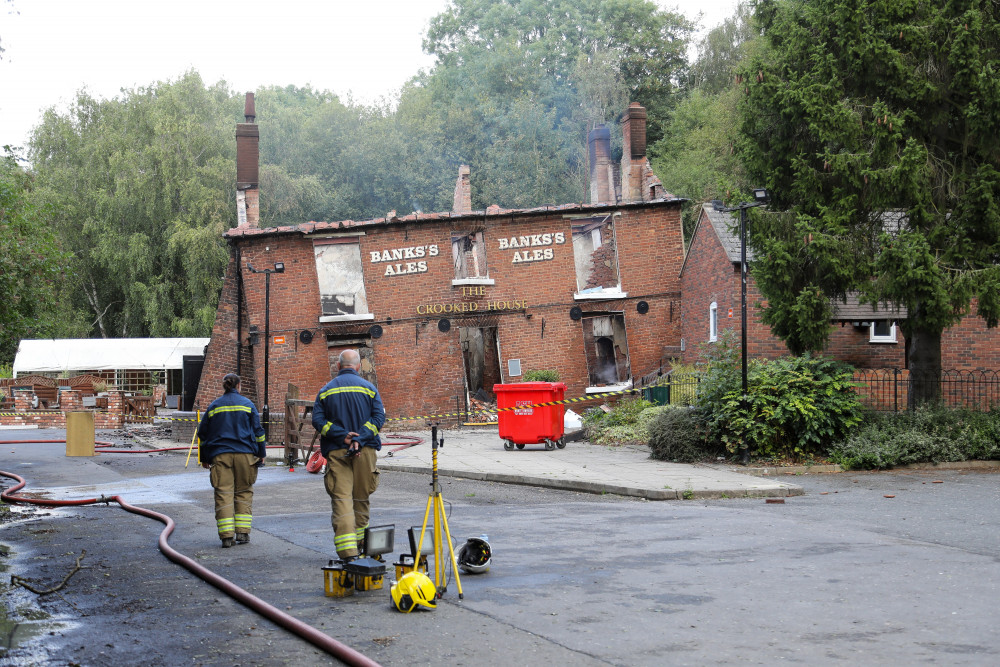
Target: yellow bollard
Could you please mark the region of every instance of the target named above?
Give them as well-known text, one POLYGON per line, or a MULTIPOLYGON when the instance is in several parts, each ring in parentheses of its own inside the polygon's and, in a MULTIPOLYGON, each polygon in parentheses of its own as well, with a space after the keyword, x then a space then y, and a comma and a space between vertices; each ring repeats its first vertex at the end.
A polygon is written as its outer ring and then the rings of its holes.
MULTIPOLYGON (((195 426, 187 458, 185 462, 185 468, 187 468, 195 445, 198 441, 197 434, 198 427, 200 424, 200 411, 196 411, 195 426)), ((201 466, 200 455, 200 448, 199 446, 197 463, 201 466)))
POLYGON ((66 456, 95 456, 95 429, 93 412, 71 412, 66 414, 66 456))

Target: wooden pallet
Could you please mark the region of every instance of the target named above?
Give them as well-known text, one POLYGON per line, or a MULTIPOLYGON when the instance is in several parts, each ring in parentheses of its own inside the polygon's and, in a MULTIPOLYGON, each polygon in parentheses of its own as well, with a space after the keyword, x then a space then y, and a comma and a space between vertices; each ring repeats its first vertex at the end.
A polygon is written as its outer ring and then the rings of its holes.
POLYGON ((311 454, 316 434, 311 421, 311 417, 314 400, 299 399, 300 393, 298 387, 289 382, 285 402, 285 412, 284 416, 285 438, 284 458, 290 467, 297 461, 306 462, 311 454))

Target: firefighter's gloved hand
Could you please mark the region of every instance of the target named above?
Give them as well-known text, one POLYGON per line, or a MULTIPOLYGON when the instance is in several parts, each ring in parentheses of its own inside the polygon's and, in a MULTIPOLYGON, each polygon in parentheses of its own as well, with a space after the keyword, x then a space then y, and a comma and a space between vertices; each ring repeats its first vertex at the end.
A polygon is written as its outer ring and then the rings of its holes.
POLYGON ((347 452, 347 457, 352 458, 356 456, 360 453, 361 449, 361 444, 356 440, 351 442, 347 452))

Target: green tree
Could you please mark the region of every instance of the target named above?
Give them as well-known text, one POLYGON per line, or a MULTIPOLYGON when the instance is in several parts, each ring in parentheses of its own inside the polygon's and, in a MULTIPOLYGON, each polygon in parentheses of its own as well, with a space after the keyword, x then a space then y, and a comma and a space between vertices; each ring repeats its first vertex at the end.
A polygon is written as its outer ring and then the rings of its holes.
POLYGON ((689 80, 692 87, 706 93, 715 94, 731 88, 737 68, 746 56, 759 32, 755 28, 751 4, 745 0, 737 5, 735 14, 713 29, 698 43, 698 57, 691 67, 689 80))
POLYGON ((650 164, 668 192, 690 199, 684 206, 683 219, 685 239, 689 243, 703 203, 715 199, 725 199, 732 193, 746 189, 745 178, 739 158, 735 153, 738 93, 734 88, 714 94, 695 88, 675 109, 663 138, 650 149, 650 164))
POLYGON ((741 162, 734 149, 738 138, 738 105, 740 94, 734 83, 736 69, 749 52, 756 47, 752 16, 747 3, 741 3, 734 15, 709 32, 698 45, 698 56, 690 69, 689 86, 683 98, 672 111, 662 138, 649 149, 651 165, 667 191, 689 199, 683 210, 684 237, 689 240, 701 211, 702 203, 715 199, 726 199, 734 193, 749 188, 741 162))
POLYGON ((830 308, 828 299, 858 288, 869 302, 901 303, 909 312, 901 327, 909 340, 909 366, 915 382, 909 396, 918 402, 935 399, 941 368, 941 333, 969 312, 971 299, 978 299, 978 313, 992 328, 1000 316, 1000 97, 1000 4, 978 0, 949 0, 939 3, 873 0, 760 0, 755 7, 765 45, 739 69, 745 97, 741 110, 742 154, 750 176, 770 188, 778 216, 756 216, 751 239, 760 260, 753 270, 768 304, 764 318, 792 348, 820 349, 826 342, 830 308))
POLYGON ((453 0, 446 11, 433 18, 424 43, 425 51, 438 57, 438 67, 459 67, 488 54, 517 53, 523 63, 560 86, 570 79, 579 55, 614 54, 632 99, 642 102, 648 111, 650 142, 659 139, 661 127, 673 103, 673 97, 687 70, 686 49, 694 25, 681 15, 664 10, 647 0, 453 0))
POLYGON ((0 161, 0 277, 0 365, 12 363, 19 341, 23 338, 47 337, 56 335, 70 325, 58 315, 58 286, 65 276, 65 266, 70 257, 59 249, 55 236, 38 207, 33 203, 32 192, 34 185, 32 175, 20 167, 15 153, 5 146, 0 161))
POLYGON ((433 70, 416 78, 400 99, 399 111, 404 111, 412 101, 430 99, 438 127, 433 133, 441 138, 449 195, 458 163, 472 166, 473 204, 478 209, 494 203, 504 206, 528 206, 586 200, 586 136, 595 123, 614 121, 629 99, 641 102, 649 111, 648 141, 658 138, 667 111, 675 103, 679 84, 686 78, 686 47, 693 26, 682 17, 644 0, 541 1, 537 0, 457 0, 431 21, 424 48, 438 59, 433 70))
POLYGON ((232 95, 223 82, 207 88, 197 74, 191 71, 178 80, 129 91, 112 100, 97 99, 81 91, 66 115, 47 110, 30 143, 32 161, 37 171, 37 198, 44 204, 63 247, 74 253, 68 300, 78 312, 90 312, 95 334, 106 337, 209 335, 227 256, 220 235, 235 222, 235 149, 232 133, 243 101, 232 95))

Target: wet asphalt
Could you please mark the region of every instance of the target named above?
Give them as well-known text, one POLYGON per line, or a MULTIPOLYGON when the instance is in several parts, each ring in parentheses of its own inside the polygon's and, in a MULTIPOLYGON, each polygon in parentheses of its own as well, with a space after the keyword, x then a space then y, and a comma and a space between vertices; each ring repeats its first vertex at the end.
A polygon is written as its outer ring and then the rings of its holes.
MULTIPOLYGON (((50 498, 84 497, 119 492, 129 501, 171 515, 178 524, 169 544, 262 598, 385 665, 641 665, 770 664, 781 661, 815 664, 996 664, 1000 658, 996 603, 1000 574, 1000 489, 995 471, 905 471, 795 476, 805 493, 799 497, 656 501, 444 477, 441 486, 455 540, 487 533, 496 553, 488 575, 461 575, 462 601, 452 580, 436 611, 402 615, 390 608, 387 588, 338 599, 324 597, 321 569, 333 552, 328 503, 319 477, 274 466, 262 470, 255 492, 254 529, 251 545, 219 549, 206 470, 184 467, 184 454, 101 455, 92 459, 67 459, 60 445, 0 445, 0 468, 29 479, 28 492, 44 488, 50 498)), ((49 588, 61 582, 85 549, 81 567, 58 592, 41 596, 5 583, 3 597, 9 618, 2 628, 10 645, 0 664, 80 665, 323 665, 337 662, 226 597, 162 557, 155 544, 162 525, 109 505, 53 509, 7 509, 0 537, 10 552, 0 559, 7 571, 49 588)), ((403 551, 405 527, 421 523, 429 492, 429 475, 387 471, 373 500, 373 522, 397 525, 397 554, 403 551)), ((20 437, 45 437, 36 430, 20 437)))

